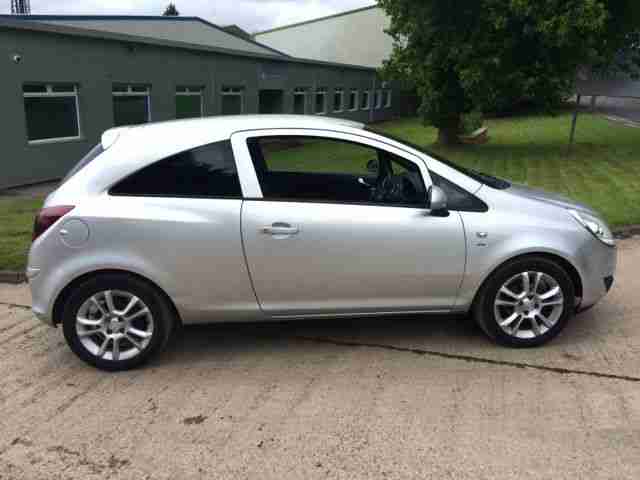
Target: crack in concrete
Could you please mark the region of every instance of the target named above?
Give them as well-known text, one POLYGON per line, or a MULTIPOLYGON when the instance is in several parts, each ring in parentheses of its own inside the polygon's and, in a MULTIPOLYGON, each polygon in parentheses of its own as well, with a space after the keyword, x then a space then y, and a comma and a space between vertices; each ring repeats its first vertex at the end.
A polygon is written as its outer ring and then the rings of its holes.
POLYGON ((514 368, 531 369, 565 375, 577 375, 631 382, 640 382, 640 377, 606 373, 592 371, 549 366, 533 364, 525 362, 498 360, 470 355, 455 354, 436 351, 382 344, 354 342, 337 340, 329 338, 320 337, 294 336, 295 339, 317 343, 348 347, 374 348, 406 353, 410 353, 423 356, 430 356, 462 361, 473 363, 479 363, 497 366, 505 366, 514 368))
POLYGON ((0 305, 2 306, 6 306, 14 308, 18 308, 30 310, 31 308, 31 306, 19 304, 17 304, 5 302, 0 301, 0 305))

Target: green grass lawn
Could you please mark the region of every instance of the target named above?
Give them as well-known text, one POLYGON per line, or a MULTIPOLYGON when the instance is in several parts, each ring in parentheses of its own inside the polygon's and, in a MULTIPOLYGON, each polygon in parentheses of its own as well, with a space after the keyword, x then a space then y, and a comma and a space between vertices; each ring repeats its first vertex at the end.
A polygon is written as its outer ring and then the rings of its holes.
MULTIPOLYGON (((580 116, 573 153, 566 155, 571 118, 568 113, 556 117, 536 116, 491 120, 487 122, 491 139, 487 145, 447 148, 435 145, 436 129, 422 126, 418 119, 405 119, 379 124, 374 127, 429 148, 457 163, 520 183, 561 193, 590 205, 602 213, 613 226, 640 224, 640 130, 612 123, 600 117, 586 114, 580 116)), ((26 264, 26 256, 29 246, 34 215, 42 203, 41 199, 21 199, 0 196, 0 270, 23 270, 26 264)), ((318 159, 325 159, 327 172, 332 171, 331 164, 347 157, 350 167, 339 170, 364 174, 367 159, 360 150, 347 146, 330 151, 320 150, 313 143, 308 149, 309 157, 304 160, 318 166, 318 159)), ((276 160, 284 170, 294 163, 299 167, 306 166, 288 156, 291 152, 279 151, 276 160)))
POLYGON ((375 125, 374 127, 428 148, 459 164, 530 186, 564 194, 571 198, 584 202, 603 214, 606 220, 613 226, 640 224, 640 130, 613 123, 596 115, 581 114, 578 121, 575 146, 569 155, 567 149, 571 120, 570 113, 554 117, 536 116, 490 120, 486 122, 491 137, 489 143, 484 145, 449 148, 435 145, 436 129, 423 127, 416 119, 407 119, 375 125))
POLYGON ((43 203, 43 199, 37 198, 22 198, 0 197, 0 270, 25 270, 28 250, 30 245, 34 218, 36 213, 43 203))

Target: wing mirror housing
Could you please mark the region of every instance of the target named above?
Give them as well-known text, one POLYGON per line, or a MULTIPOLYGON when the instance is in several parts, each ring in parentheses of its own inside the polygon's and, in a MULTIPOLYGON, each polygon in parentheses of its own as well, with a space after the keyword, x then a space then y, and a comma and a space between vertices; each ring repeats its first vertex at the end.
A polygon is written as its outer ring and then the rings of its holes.
POLYGON ((448 215, 448 205, 447 196, 445 192, 439 187, 435 185, 430 186, 427 195, 428 205, 433 215, 448 215))

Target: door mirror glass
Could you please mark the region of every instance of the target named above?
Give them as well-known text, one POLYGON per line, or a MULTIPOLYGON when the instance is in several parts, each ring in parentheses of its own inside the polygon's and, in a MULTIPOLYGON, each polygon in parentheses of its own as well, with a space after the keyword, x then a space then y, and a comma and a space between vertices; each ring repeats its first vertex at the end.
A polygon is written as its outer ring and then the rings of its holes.
POLYGON ((428 196, 429 207, 432 213, 437 214, 446 213, 448 208, 447 201, 447 197, 444 191, 440 187, 433 185, 429 188, 427 196, 428 196))
POLYGON ((379 164, 377 159, 373 159, 368 161, 366 167, 368 172, 375 174, 377 174, 379 170, 379 164))

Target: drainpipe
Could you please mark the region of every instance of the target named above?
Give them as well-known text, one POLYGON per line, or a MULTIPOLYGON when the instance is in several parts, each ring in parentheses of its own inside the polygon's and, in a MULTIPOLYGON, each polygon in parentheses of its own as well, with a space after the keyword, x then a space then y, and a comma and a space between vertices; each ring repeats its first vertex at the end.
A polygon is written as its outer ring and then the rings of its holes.
POLYGON ((370 105, 369 116, 369 123, 373 123, 374 119, 375 98, 376 94, 375 95, 376 89, 377 75, 375 72, 373 75, 372 89, 369 98, 370 105))

